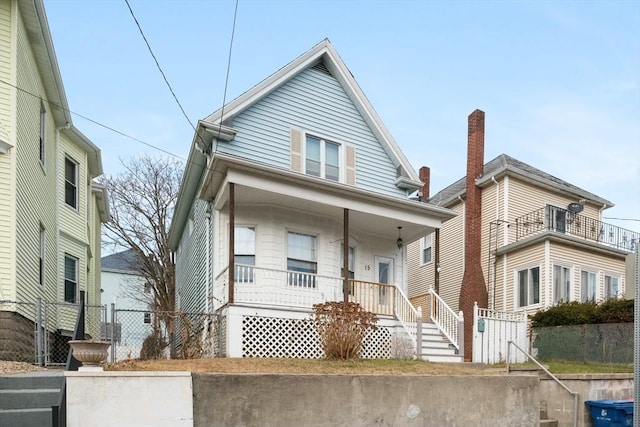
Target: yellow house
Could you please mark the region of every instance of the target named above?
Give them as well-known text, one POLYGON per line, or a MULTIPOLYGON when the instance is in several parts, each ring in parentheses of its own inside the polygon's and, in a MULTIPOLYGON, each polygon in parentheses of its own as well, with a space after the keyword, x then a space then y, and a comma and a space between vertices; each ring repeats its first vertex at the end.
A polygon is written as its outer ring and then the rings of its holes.
MULTIPOLYGON (((4 340, 4 348, 18 348, 26 352, 26 357, 33 359, 34 323, 37 316, 36 302, 40 299, 46 305, 47 321, 42 330, 48 338, 64 341, 64 336, 69 336, 74 327, 75 313, 81 290, 86 291, 86 303, 94 305, 100 303, 100 225, 109 219, 105 188, 91 180, 102 174, 101 152, 92 142, 73 126, 48 26, 42 0, 0 0, 0 301, 0 314, 2 321, 0 340, 4 340), (27 336, 14 331, 31 331, 27 336)), ((88 319, 88 333, 96 336, 99 332, 99 319, 88 319)))
MULTIPOLYGON (((484 164, 484 113, 477 109, 470 117, 467 175, 429 198, 429 169, 423 168, 420 175, 424 183, 421 196, 431 204, 450 209, 457 213, 456 217, 444 223, 441 229, 408 246, 408 295, 413 304, 423 306, 423 313, 429 313, 429 289, 433 289, 454 311, 464 311, 465 326, 471 328, 473 317, 472 307, 475 300, 480 307, 501 311, 533 313, 563 301, 601 300, 625 296, 625 259, 637 248, 640 234, 602 222, 603 211, 613 206, 612 202, 504 154, 484 164), (462 289, 463 284, 476 283, 478 287, 470 291, 462 289), (478 279, 467 273, 475 270, 481 273, 478 279)), ((465 340, 471 340, 471 329, 465 332, 465 340)))

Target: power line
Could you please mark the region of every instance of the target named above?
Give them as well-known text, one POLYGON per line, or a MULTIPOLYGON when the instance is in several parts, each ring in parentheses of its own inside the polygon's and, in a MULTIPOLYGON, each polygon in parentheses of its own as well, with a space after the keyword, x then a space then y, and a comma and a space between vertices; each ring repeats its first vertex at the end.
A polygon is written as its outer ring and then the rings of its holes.
POLYGON ((640 219, 631 218, 627 218, 609 217, 603 217, 603 219, 617 220, 624 221, 635 221, 640 222, 640 219))
POLYGON ((233 21, 231 37, 228 56, 228 60, 226 74, 223 96, 222 106, 220 118, 220 126, 218 130, 218 134, 216 140, 216 152, 217 150, 217 144, 220 136, 224 115, 224 110, 226 102, 228 83, 230 71, 232 52, 236 23, 238 7, 239 0, 236 0, 236 5, 235 5, 233 21))
POLYGON ((54 102, 43 98, 39 95, 33 93, 6 81, 0 78, 0 82, 14 88, 19 91, 38 99, 46 102, 71 114, 81 118, 103 128, 154 149, 183 161, 188 161, 182 157, 157 146, 127 134, 112 127, 97 121, 81 114, 77 113, 54 102))
POLYGON ((192 122, 191 122, 184 109, 177 97, 165 74, 156 57, 142 29, 140 24, 137 19, 130 5, 128 0, 125 0, 129 10, 150 53, 154 60, 157 67, 163 78, 173 97, 180 109, 183 115, 189 123, 195 133, 197 133, 196 129, 192 122))

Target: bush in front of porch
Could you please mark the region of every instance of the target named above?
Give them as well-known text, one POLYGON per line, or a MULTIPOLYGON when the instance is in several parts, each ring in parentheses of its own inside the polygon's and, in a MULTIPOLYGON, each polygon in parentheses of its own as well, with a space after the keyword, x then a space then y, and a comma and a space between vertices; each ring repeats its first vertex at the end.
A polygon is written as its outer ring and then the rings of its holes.
POLYGON ((331 359, 350 359, 358 357, 362 350, 364 338, 368 330, 377 330, 377 315, 362 308, 359 303, 331 301, 314 305, 313 319, 315 323, 326 358, 331 359))

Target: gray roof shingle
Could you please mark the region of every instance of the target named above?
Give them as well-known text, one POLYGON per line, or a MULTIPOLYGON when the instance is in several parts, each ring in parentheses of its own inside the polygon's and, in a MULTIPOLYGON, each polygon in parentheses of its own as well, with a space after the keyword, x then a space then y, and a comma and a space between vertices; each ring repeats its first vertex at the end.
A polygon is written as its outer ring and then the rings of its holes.
MULTIPOLYGON (((475 181, 481 186, 484 183, 490 181, 492 177, 497 177, 506 174, 515 174, 529 181, 532 181, 540 185, 551 187, 562 192, 571 194, 580 198, 588 200, 611 207, 615 204, 607 200, 552 175, 505 154, 501 154, 484 165, 484 174, 475 181)), ((464 196, 466 191, 466 178, 463 177, 434 195, 427 202, 439 206, 447 206, 460 196, 464 196)))

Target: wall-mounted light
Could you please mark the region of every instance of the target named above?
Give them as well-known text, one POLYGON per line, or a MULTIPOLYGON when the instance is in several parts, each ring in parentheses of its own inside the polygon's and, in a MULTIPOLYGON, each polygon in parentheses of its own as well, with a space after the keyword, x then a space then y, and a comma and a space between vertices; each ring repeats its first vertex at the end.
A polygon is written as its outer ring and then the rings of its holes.
POLYGON ((397 244, 398 249, 401 249, 403 246, 403 241, 401 237, 401 231, 402 227, 400 225, 398 228, 398 238, 396 242, 397 244))
POLYGON ((437 263, 436 266, 436 272, 439 273, 440 273, 442 269, 441 270, 441 266, 440 263, 437 263))

